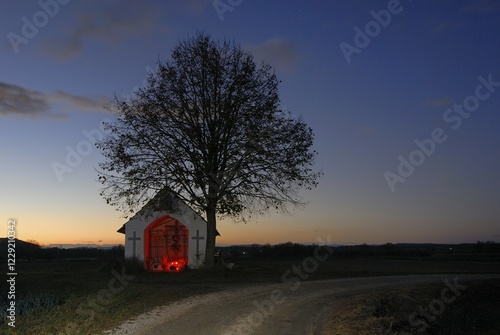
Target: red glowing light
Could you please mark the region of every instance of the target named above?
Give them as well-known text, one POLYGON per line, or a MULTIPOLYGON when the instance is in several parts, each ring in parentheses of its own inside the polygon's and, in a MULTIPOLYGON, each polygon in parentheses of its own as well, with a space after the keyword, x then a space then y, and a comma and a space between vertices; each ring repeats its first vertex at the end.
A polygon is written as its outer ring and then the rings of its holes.
POLYGON ((145 230, 145 267, 147 271, 162 272, 179 272, 187 266, 188 262, 188 239, 189 231, 183 224, 169 216, 165 216, 152 222, 145 230))

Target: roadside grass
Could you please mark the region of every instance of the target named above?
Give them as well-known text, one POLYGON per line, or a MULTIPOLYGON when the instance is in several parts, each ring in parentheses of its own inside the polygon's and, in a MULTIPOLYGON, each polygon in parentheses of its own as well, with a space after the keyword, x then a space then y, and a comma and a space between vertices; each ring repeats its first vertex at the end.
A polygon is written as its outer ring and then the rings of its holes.
MULTIPOLYGON (((18 262, 16 284, 16 308, 17 306, 16 329, 8 327, 4 317, 0 326, 0 334, 65 335, 102 334, 106 330, 113 329, 123 321, 160 306, 194 295, 214 292, 230 287, 281 282, 283 273, 291 269, 294 264, 299 266, 304 259, 292 258, 261 258, 226 260, 237 264, 231 272, 225 269, 186 271, 179 273, 150 273, 142 271, 140 265, 112 259, 79 261, 48 261, 18 262), (127 266, 126 275, 126 286, 118 292, 110 293, 110 281, 116 278, 116 273, 122 274, 123 266, 127 266), (25 299, 26 308, 20 306, 25 299)), ((320 263, 317 270, 310 274, 307 280, 314 280, 355 277, 410 274, 445 273, 483 273, 500 272, 500 263, 498 259, 486 262, 467 261, 402 259, 338 258, 332 256, 329 260, 320 263)), ((5 280, 0 282, 1 292, 7 292, 8 288, 5 280)), ((121 287, 116 280, 113 287, 121 287)))
POLYGON ((323 327, 322 334, 327 335, 368 335, 374 334, 385 335, 408 334, 418 334, 418 328, 412 329, 408 319, 411 314, 417 311, 419 306, 425 306, 439 290, 442 285, 438 284, 419 286, 415 288, 408 287, 389 290, 381 293, 363 294, 338 301, 335 305, 335 312, 330 314, 326 319, 323 327))
POLYGON ((371 334, 388 335, 408 335, 412 334, 429 335, 453 335, 464 334, 487 335, 497 334, 500 328, 500 279, 463 282, 467 287, 457 299, 448 305, 444 304, 444 309, 436 316, 430 312, 429 307, 430 302, 440 298, 443 284, 432 284, 401 288, 369 294, 364 294, 338 301, 335 305, 335 311, 326 317, 322 331, 323 335, 367 335, 371 334), (414 319, 410 321, 410 316, 415 313, 419 313, 421 307, 428 310, 429 316, 436 319, 427 320, 424 316, 416 314, 414 319))
MULTIPOLYGON (((162 305, 196 294, 208 293, 223 288, 220 284, 223 280, 224 273, 208 273, 205 281, 199 284, 192 284, 200 281, 199 274, 192 271, 182 274, 137 272, 133 273, 125 271, 126 285, 119 292, 111 293, 109 289, 110 281, 117 278, 114 274, 123 274, 122 269, 110 268, 97 262, 31 262, 33 263, 18 263, 18 274, 16 284, 16 302, 17 314, 15 328, 8 327, 4 315, 0 333, 8 335, 15 334, 46 335, 51 334, 58 335, 99 334, 104 330, 114 328, 122 321, 162 305), (22 308, 26 295, 34 301, 42 300, 51 297, 51 303, 47 305, 39 304, 29 310, 22 308)), ((122 287, 116 279, 112 284, 117 290, 122 287)), ((2 283, 2 291, 5 292, 6 286, 2 283)))

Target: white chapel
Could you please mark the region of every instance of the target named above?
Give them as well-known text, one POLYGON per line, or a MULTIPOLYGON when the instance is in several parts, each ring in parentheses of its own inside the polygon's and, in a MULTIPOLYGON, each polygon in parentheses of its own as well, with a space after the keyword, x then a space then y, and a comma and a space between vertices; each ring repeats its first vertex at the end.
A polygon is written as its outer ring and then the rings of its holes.
POLYGON ((194 269, 203 265, 205 260, 205 251, 207 231, 207 223, 201 216, 179 198, 171 193, 165 192, 159 192, 156 196, 122 226, 117 232, 125 234, 125 257, 130 258, 134 257, 144 262, 144 266, 147 271, 158 272, 178 272, 186 268, 194 269), (151 208, 170 208, 167 210, 155 210, 151 208), (152 206, 154 201, 157 206, 152 206))

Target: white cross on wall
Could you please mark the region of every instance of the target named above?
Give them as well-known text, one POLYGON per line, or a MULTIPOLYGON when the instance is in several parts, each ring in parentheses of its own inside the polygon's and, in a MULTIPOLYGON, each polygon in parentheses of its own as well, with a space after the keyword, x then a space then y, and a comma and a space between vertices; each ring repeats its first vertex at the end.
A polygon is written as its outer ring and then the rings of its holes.
POLYGON ((198 261, 200 259, 199 246, 199 242, 200 240, 204 240, 204 237, 201 236, 200 238, 199 234, 199 230, 196 230, 196 236, 193 236, 192 239, 196 240, 196 257, 198 261))
POLYGON ((136 236, 136 231, 133 232, 133 237, 129 237, 128 240, 133 242, 133 257, 136 257, 136 241, 140 240, 141 238, 136 236))

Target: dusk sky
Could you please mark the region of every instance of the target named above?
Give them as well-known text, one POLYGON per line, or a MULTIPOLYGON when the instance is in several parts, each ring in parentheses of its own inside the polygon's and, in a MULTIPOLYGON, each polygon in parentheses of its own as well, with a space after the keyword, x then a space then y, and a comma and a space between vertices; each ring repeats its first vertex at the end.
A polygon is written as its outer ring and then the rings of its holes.
POLYGON ((279 88, 282 107, 312 126, 315 134, 316 168, 324 173, 316 190, 301 192, 308 205, 290 215, 272 213, 245 224, 218 220, 219 244, 314 242, 319 238, 336 243, 387 243, 410 242, 455 243, 500 240, 500 2, 495 0, 395 0, 385 1, 227 0, 129 1, 25 0, 1 2, 0 88, 1 222, 5 223, 0 236, 6 236, 8 218, 18 219, 17 237, 24 240, 33 239, 42 244, 123 244, 125 236, 116 232, 126 220, 100 197, 96 168, 103 157, 91 142, 102 134, 101 122, 115 117, 104 108, 117 95, 129 94, 142 84, 147 73, 159 60, 166 61, 177 42, 203 30, 217 40, 233 39, 257 58, 271 64, 282 82, 279 88))

